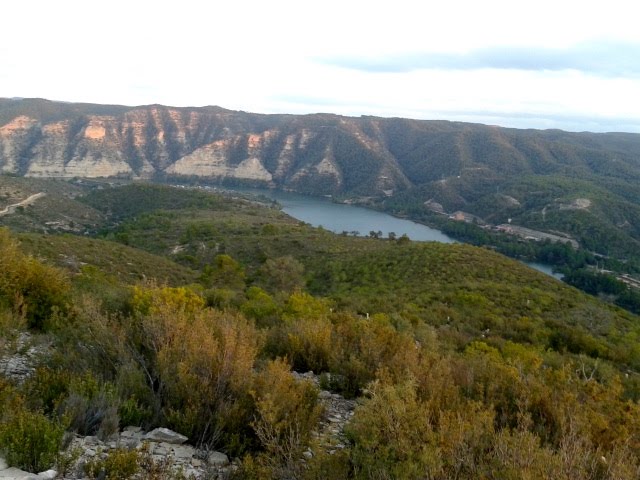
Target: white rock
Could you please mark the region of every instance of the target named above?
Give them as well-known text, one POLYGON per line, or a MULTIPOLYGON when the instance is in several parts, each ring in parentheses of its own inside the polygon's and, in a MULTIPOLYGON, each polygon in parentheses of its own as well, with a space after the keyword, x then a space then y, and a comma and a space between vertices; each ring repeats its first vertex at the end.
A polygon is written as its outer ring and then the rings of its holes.
POLYGON ((52 469, 41 472, 38 475, 39 478, 50 480, 55 479, 57 475, 57 471, 52 469))
POLYGON ((196 469, 188 467, 184 473, 187 479, 188 478, 201 478, 202 474, 202 472, 196 469))
POLYGON ((214 451, 208 454, 207 460, 209 465, 218 466, 223 466, 228 464, 229 462, 227 455, 221 452, 214 451))
POLYGON ((84 444, 87 445, 102 445, 103 443, 98 437, 94 436, 88 436, 84 437, 84 444))
POLYGON ((162 428, 157 428, 146 434, 143 439, 156 442, 163 442, 173 444, 181 444, 187 441, 188 438, 178 433, 166 428, 160 427, 162 428))
POLYGON ((0 471, 0 478, 7 480, 9 479, 14 480, 34 480, 38 478, 37 476, 32 473, 27 472, 14 467, 9 468, 0 471))
POLYGON ((0 470, 3 470, 7 468, 8 466, 5 459, 1 456, 0 457, 0 470))
POLYGON ((156 443, 156 444, 153 448, 152 453, 155 455, 167 455, 170 450, 171 446, 172 445, 165 442, 159 442, 161 443, 156 443))
POLYGON ((196 452, 195 448, 188 446, 175 446, 172 448, 175 459, 190 459, 194 456, 196 452))

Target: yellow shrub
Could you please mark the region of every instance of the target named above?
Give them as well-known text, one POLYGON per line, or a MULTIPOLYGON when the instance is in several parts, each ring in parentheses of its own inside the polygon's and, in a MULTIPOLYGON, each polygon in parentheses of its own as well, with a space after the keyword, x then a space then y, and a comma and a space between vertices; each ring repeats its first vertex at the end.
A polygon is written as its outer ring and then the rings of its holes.
POLYGON ((20 250, 17 243, 9 234, 7 230, 0 228, 0 306, 4 304, 12 308, 19 315, 24 315, 30 327, 40 329, 45 328, 45 321, 53 312, 68 309, 70 284, 64 272, 56 268, 46 265, 31 257, 24 255, 20 250))
POLYGON ((256 377, 255 388, 252 393, 256 404, 256 413, 252 426, 266 453, 260 460, 268 465, 276 478, 291 478, 297 470, 302 452, 308 443, 311 431, 316 426, 322 409, 317 402, 317 389, 309 382, 296 380, 291 374, 289 366, 283 360, 275 360, 269 362, 264 370, 256 377))

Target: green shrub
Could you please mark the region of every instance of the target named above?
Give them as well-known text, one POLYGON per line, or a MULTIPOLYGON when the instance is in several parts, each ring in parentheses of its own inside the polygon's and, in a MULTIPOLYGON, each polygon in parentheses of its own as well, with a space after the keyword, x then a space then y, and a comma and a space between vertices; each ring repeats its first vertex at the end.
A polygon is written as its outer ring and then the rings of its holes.
POLYGON ((139 452, 136 450, 128 450, 119 448, 110 452, 106 457, 102 458, 95 457, 86 462, 84 469, 87 476, 92 479, 103 478, 106 480, 112 479, 117 480, 125 480, 131 478, 138 473, 140 469, 139 460, 139 452))
POLYGON ((161 459, 154 458, 150 451, 148 444, 144 444, 139 450, 130 450, 118 448, 101 457, 97 456, 87 462, 84 467, 85 474, 92 479, 102 478, 106 480, 126 480, 132 478, 140 478, 146 480, 187 480, 181 468, 177 468, 174 463, 173 457, 167 456, 161 459))
POLYGON ((39 412, 31 412, 25 409, 21 409, 11 416, 8 421, 0 425, 0 447, 9 465, 33 472, 39 472, 51 468, 55 463, 61 446, 65 428, 59 422, 51 420, 39 412))
POLYGON ((0 303, 9 306, 21 316, 25 316, 29 327, 43 330, 46 319, 55 312, 60 311, 64 312, 68 309, 70 284, 66 275, 62 270, 46 265, 37 260, 22 253, 17 243, 10 235, 6 229, 0 229, 0 303))
POLYGON ((136 398, 132 396, 121 403, 118 412, 121 424, 127 426, 131 425, 136 426, 142 426, 147 424, 151 419, 153 412, 148 406, 144 405, 136 398))
POLYGON ((42 410, 44 414, 51 415, 56 413, 58 407, 63 399, 68 395, 69 385, 71 381, 71 376, 68 371, 62 370, 55 370, 48 367, 39 367, 32 376, 28 378, 23 387, 23 390, 31 408, 42 410))

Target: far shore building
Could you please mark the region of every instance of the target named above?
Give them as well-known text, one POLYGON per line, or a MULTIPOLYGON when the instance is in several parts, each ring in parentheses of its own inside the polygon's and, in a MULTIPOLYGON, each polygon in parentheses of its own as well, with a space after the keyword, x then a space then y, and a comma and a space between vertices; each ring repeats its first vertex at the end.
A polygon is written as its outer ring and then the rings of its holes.
POLYGON ((474 215, 467 212, 457 211, 449 215, 449 219, 457 221, 462 221, 467 223, 471 223, 479 225, 485 225, 484 220, 479 217, 474 215))
POLYGON ((519 236, 527 240, 532 240, 539 241, 548 240, 552 242, 569 243, 571 244, 573 248, 579 248, 578 242, 573 239, 531 229, 510 224, 501 224, 495 227, 495 230, 509 234, 519 236))

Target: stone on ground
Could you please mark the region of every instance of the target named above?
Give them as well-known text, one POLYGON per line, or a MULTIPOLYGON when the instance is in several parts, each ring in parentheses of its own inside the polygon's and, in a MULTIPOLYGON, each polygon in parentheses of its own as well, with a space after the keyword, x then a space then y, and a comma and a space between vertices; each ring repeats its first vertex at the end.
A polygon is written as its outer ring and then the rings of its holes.
POLYGON ((157 428, 151 431, 144 436, 144 439, 155 442, 161 442, 180 445, 188 440, 187 437, 171 430, 170 429, 161 427, 162 428, 157 428))

